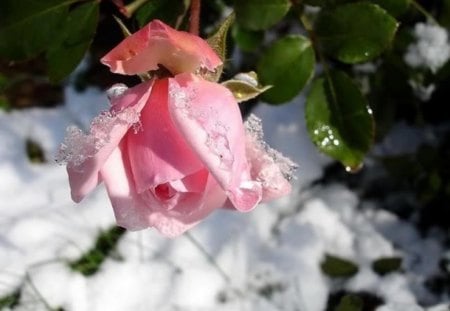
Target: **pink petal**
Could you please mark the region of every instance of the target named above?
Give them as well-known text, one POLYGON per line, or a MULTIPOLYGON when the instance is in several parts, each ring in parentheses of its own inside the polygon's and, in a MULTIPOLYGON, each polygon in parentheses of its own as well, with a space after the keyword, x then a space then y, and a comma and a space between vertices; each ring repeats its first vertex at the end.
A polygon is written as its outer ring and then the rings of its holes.
POLYGON ((150 98, 147 104, 141 112, 141 129, 135 133, 130 132, 127 136, 129 157, 137 192, 140 193, 157 186, 171 181, 181 179, 198 171, 203 168, 203 164, 194 153, 174 125, 169 114, 167 105, 168 87, 168 80, 164 79, 155 81, 150 98))
POLYGON ((202 68, 212 71, 222 63, 220 59, 207 42, 200 38, 186 32, 176 30, 158 20, 154 20, 135 33, 125 39, 117 46, 102 58, 101 62, 110 67, 112 72, 131 75, 145 73, 149 71, 158 69, 158 65, 161 64, 173 74, 184 72, 195 72, 202 68))
POLYGON ((150 219, 152 225, 164 235, 170 237, 175 237, 180 235, 194 226, 216 209, 220 208, 225 202, 227 198, 226 194, 211 175, 209 175, 204 192, 200 193, 188 193, 183 195, 176 206, 172 210, 161 209, 153 210, 150 219))
POLYGON ((206 81, 189 74, 181 74, 169 80, 169 111, 176 126, 187 142, 227 194, 235 207, 241 211, 248 211, 254 208, 261 199, 261 187, 259 183, 251 180, 245 152, 245 134, 239 108, 232 94, 224 87, 219 84, 206 81))
POLYGON ((291 185, 289 180, 293 178, 293 173, 297 167, 297 165, 277 151, 269 147, 263 140, 263 134, 261 120, 254 115, 250 115, 245 123, 246 131, 246 152, 251 168, 251 178, 260 182, 263 189, 263 201, 267 201, 281 197, 291 192, 291 185))
POLYGON ((134 186, 128 159, 126 153, 123 152, 125 142, 122 142, 120 147, 115 148, 108 159, 100 170, 100 174, 105 184, 114 212, 118 225, 131 230, 139 230, 151 226, 149 219, 151 212, 150 206, 136 191, 134 186))
POLYGON ((67 168, 72 198, 75 202, 79 202, 102 181, 99 176, 99 171, 105 162, 127 132, 130 127, 139 122, 139 114, 147 101, 150 94, 151 88, 153 82, 149 81, 127 90, 123 95, 115 99, 113 103, 114 105, 110 112, 106 112, 97 117, 92 121, 91 126, 90 133, 86 135, 79 129, 75 127, 68 128, 68 133, 63 143, 60 148, 58 159, 61 162, 67 162, 67 168), (117 107, 121 107, 120 111, 117 107))

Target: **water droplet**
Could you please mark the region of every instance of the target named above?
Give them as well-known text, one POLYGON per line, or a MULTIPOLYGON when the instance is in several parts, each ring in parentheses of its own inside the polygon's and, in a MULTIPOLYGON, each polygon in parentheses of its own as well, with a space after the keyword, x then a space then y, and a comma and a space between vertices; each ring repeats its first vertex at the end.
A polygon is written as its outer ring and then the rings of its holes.
POLYGON ((364 165, 363 163, 359 163, 358 165, 352 167, 350 166, 346 166, 345 168, 346 172, 354 174, 360 172, 364 165))

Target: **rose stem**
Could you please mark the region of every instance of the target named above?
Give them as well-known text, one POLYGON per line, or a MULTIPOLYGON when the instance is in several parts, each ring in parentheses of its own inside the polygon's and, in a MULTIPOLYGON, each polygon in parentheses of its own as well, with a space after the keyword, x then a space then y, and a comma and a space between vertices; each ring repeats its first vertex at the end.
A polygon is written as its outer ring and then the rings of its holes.
POLYGON ((198 36, 199 34, 200 13, 201 4, 201 0, 191 0, 190 20, 189 21, 189 31, 190 33, 198 36))

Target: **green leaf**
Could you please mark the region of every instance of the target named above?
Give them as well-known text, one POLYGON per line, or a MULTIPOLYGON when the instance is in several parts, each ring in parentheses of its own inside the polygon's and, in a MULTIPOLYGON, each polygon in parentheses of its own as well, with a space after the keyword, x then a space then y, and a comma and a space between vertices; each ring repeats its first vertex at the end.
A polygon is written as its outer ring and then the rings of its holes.
POLYGON ((254 31, 246 29, 241 27, 237 24, 234 24, 232 30, 232 35, 236 43, 241 50, 245 52, 250 52, 254 51, 258 49, 262 43, 264 39, 264 31, 254 31))
POLYGON ((123 228, 114 226, 107 230, 100 233, 96 240, 95 245, 78 259, 74 261, 69 262, 69 267, 73 270, 79 272, 85 276, 89 276, 94 274, 100 269, 101 265, 105 260, 109 256, 113 255, 114 252, 119 241, 122 237, 125 232, 123 228))
POLYGON ((140 27, 142 27, 154 19, 159 19, 163 21, 167 24, 175 27, 178 21, 179 16, 182 15, 185 10, 185 1, 181 0, 149 0, 137 10, 135 15, 137 20, 140 27))
POLYGON ((43 52, 54 39, 60 30, 60 26, 66 20, 69 6, 78 0, 20 0, 0 0, 0 56, 13 60, 19 60, 31 57, 43 52))
POLYGON ((397 21, 383 9, 376 5, 365 2, 357 2, 338 6, 334 9, 321 11, 316 21, 315 30, 319 41, 327 53, 338 60, 350 64, 368 61, 380 55, 392 42, 398 26, 397 21))
POLYGON ((84 56, 92 41, 94 36, 98 20, 99 12, 99 6, 97 1, 86 3, 78 6, 70 12, 62 28, 59 29, 59 36, 50 46, 46 56, 47 57, 48 73, 51 80, 55 82, 59 82, 74 70, 84 56))
POLYGON ((359 297, 357 295, 353 295, 349 294, 349 295, 344 296, 341 300, 336 310, 337 311, 359 311, 363 310, 363 300, 359 297))
POLYGON ((363 159, 365 155, 372 145, 374 128, 372 114, 367 102, 356 85, 353 82, 345 73, 338 71, 332 71, 324 78, 317 79, 313 84, 310 92, 307 98, 305 109, 306 124, 308 132, 312 141, 322 152, 339 161, 350 171, 354 171, 361 167, 363 159))
POLYGON ((289 0, 235 0, 234 2, 234 6, 236 14, 236 18, 239 24, 244 27, 253 30, 261 30, 266 29, 272 26, 282 19, 288 11, 291 5, 289 0))
POLYGON ((384 257, 386 258, 381 258, 376 260, 372 263, 372 267, 374 271, 380 275, 384 275, 389 273, 392 272, 397 271, 401 268, 402 262, 402 258, 400 257, 384 257))
POLYGON ((241 73, 237 75, 232 79, 221 83, 226 87, 232 92, 238 103, 252 99, 271 88, 271 86, 263 86, 259 85, 256 72, 250 72, 246 73, 241 73))
MULTIPOLYGON (((233 23, 235 19, 235 14, 231 13, 220 25, 214 34, 207 39, 208 43, 211 47, 219 56, 223 63, 225 62, 226 54, 226 47, 228 31, 230 27, 233 23)), ((209 80, 217 82, 219 80, 223 70, 223 65, 218 67, 214 73, 210 74, 209 80)))
POLYGON ((264 52, 257 66, 257 71, 263 85, 270 85, 274 86, 263 95, 263 99, 269 103, 276 104, 288 101, 297 95, 304 87, 314 74, 315 56, 310 40, 300 35, 290 35, 277 41, 264 52))
POLYGON ((411 0, 369 0, 373 3, 378 5, 383 8, 390 14, 396 17, 401 15, 401 14, 405 13, 409 6, 411 2, 411 0))
POLYGON ((330 255, 326 255, 325 260, 321 264, 321 268, 324 273, 329 276, 334 278, 339 277, 350 277, 354 275, 358 272, 358 267, 352 262, 348 260, 334 256, 330 255))

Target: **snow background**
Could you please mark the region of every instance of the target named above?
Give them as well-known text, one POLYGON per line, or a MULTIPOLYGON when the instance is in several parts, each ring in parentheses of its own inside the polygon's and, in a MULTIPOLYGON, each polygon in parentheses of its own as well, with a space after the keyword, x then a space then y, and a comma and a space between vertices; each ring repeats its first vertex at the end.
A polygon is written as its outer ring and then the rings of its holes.
MULTIPOLYGON (((127 232, 119 242, 117 250, 123 260, 108 257, 96 274, 88 277, 70 269, 68 262, 77 259, 90 249, 101 230, 106 230, 114 224, 113 213, 103 185, 78 205, 71 201, 65 168, 52 161, 68 125, 73 124, 87 129, 92 118, 107 107, 106 95, 95 88, 77 94, 70 86, 66 88, 66 105, 51 109, 30 109, 0 114, 0 298, 8 295, 18 288, 22 288, 19 305, 13 310, 54 310, 61 308, 67 311, 162 310, 283 310, 320 311, 325 310, 329 294, 340 289, 356 292, 365 291, 383 298, 384 304, 377 311, 448 311, 449 295, 438 297, 424 288, 424 280, 439 271, 438 260, 450 250, 443 249, 441 234, 437 231, 427 237, 422 237, 411 224, 402 221, 389 212, 378 209, 370 202, 360 202, 356 194, 339 184, 312 185, 323 173, 323 167, 331 161, 317 152, 307 136, 303 118, 303 96, 290 103, 277 108, 261 104, 252 112, 262 119, 267 142, 300 165, 292 194, 269 204, 263 204, 248 214, 219 209, 189 233, 215 261, 219 268, 215 267, 189 237, 183 236, 172 240, 162 237, 154 230, 127 232), (359 273, 347 280, 330 279, 322 273, 320 265, 326 253, 351 260, 359 266, 359 273), (402 256, 403 270, 379 277, 371 268, 372 260, 391 256, 402 256), (47 164, 32 164, 27 157, 24 143, 28 138, 36 142, 44 149, 47 164), (419 307, 418 302, 425 304, 428 308, 419 307)), ((409 131, 401 127, 378 150, 390 151, 388 146, 399 147, 391 140, 409 131)))

